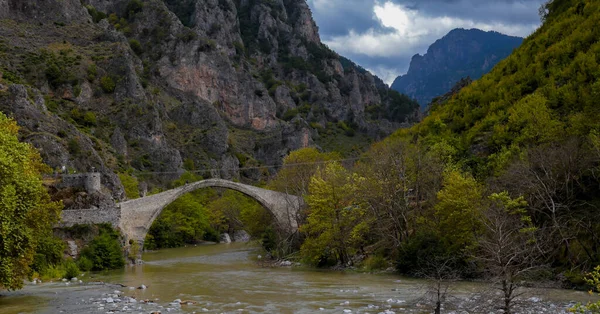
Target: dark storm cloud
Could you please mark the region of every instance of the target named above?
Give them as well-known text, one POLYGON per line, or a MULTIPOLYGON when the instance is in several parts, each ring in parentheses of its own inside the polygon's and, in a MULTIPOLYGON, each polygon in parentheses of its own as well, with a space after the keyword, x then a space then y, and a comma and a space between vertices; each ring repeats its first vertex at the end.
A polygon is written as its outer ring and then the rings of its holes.
POLYGON ((427 15, 434 16, 448 16, 484 22, 489 21, 522 24, 536 23, 539 21, 538 10, 544 0, 428 0, 424 1, 404 0, 393 0, 392 2, 403 5, 427 15))
POLYGON ((395 76, 406 72, 411 58, 416 53, 424 53, 427 47, 452 29, 457 27, 493 30, 512 35, 526 36, 539 24, 538 9, 545 0, 307 0, 313 12, 314 18, 319 26, 322 39, 340 54, 344 55, 383 78, 389 84, 395 76))

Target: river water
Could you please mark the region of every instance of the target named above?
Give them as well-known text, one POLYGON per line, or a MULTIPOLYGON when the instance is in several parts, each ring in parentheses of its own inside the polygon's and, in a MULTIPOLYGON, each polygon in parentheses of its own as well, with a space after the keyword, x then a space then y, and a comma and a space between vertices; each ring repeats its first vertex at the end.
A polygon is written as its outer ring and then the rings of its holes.
MULTIPOLYGON (((143 254, 144 264, 140 266, 129 266, 122 270, 93 274, 84 278, 89 281, 100 281, 124 284, 122 290, 125 295, 140 300, 150 299, 164 306, 161 312, 258 313, 350 313, 378 313, 388 311, 399 313, 431 313, 430 303, 424 295, 431 285, 426 281, 402 277, 392 273, 376 274, 330 271, 321 271, 299 267, 262 267, 257 263, 258 249, 250 244, 233 243, 160 250, 143 254), (193 301, 195 304, 172 307, 168 304, 176 299, 193 301), (143 284, 148 289, 132 289, 143 284)), ((590 298, 587 293, 565 290, 527 290, 522 299, 528 301, 527 313, 563 313, 572 301, 586 301, 590 298)), ((451 303, 467 306, 469 296, 486 290, 488 286, 482 283, 461 282, 451 284, 451 303)), ((0 299, 0 313, 4 304, 27 303, 21 301, 22 295, 0 299)), ((485 303, 485 296, 473 304, 485 303)), ((23 304, 22 311, 29 311, 27 304, 23 304)))

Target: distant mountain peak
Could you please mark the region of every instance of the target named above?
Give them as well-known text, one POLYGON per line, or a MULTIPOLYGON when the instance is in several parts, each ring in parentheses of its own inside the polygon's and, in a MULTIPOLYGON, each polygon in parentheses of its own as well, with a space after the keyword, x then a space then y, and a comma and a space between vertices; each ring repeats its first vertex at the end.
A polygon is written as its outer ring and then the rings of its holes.
POLYGON ((392 89, 405 94, 417 100, 422 107, 427 106, 434 97, 444 95, 458 82, 463 78, 469 77, 475 80, 491 70, 497 63, 509 55, 517 47, 522 43, 523 38, 501 34, 495 31, 485 31, 474 28, 470 29, 458 28, 452 30, 443 37, 437 40, 428 48, 427 53, 423 55, 417 54, 412 57, 408 73, 397 78, 392 85, 392 89))

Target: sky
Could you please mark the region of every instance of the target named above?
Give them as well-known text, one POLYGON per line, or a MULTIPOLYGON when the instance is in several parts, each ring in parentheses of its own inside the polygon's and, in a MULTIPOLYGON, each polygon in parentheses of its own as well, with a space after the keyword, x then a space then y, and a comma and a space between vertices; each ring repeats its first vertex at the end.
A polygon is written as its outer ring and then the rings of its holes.
POLYGON ((488 31, 492 30, 509 35, 525 37, 533 32, 541 24, 537 9, 547 0, 307 0, 319 29, 322 41, 335 51, 367 69, 381 78, 390 85, 397 76, 407 73, 412 55, 425 53, 430 45, 454 28, 477 28, 488 31))

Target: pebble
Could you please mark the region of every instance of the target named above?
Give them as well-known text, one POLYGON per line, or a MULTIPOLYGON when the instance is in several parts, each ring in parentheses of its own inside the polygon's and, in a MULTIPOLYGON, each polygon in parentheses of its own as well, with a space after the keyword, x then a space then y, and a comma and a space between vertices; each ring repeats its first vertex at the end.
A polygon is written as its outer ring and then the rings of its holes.
POLYGON ((146 289, 147 287, 147 286, 143 284, 139 286, 138 289, 146 289))
POLYGON ((106 303, 114 303, 114 299, 110 297, 106 298, 106 303))

